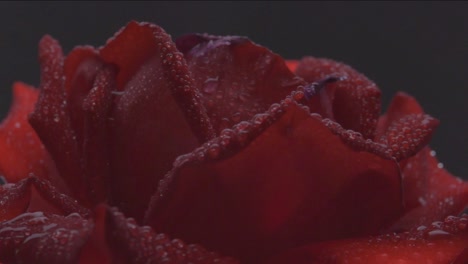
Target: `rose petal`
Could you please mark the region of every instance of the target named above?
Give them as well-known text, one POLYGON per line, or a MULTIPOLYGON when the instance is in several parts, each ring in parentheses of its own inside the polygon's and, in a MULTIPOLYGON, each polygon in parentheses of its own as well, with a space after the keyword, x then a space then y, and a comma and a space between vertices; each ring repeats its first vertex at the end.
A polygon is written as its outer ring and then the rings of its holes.
POLYGON ((397 122, 406 116, 411 115, 424 114, 423 109, 415 99, 407 94, 402 92, 398 92, 394 97, 391 102, 385 114, 379 118, 378 124, 376 132, 376 139, 378 139, 384 135, 393 122, 397 122))
POLYGON ((265 262, 270 264, 291 263, 303 264, 310 263, 347 263, 351 264, 356 263, 406 263, 410 264, 425 263, 443 264, 452 263, 456 258, 463 259, 464 250, 468 244, 468 218, 464 218, 448 217, 445 221, 429 227, 414 229, 409 232, 397 234, 391 234, 375 237, 361 238, 350 240, 335 241, 318 244, 314 244, 286 252, 278 255, 265 262))
POLYGON ((26 211, 29 205, 31 195, 29 191, 30 183, 29 179, 24 179, 15 184, 8 184, 0 186, 0 222, 11 219, 21 214, 26 211))
POLYGON ((109 197, 110 173, 110 157, 109 150, 110 146, 109 133, 109 118, 113 102, 111 92, 115 87, 115 69, 109 66, 103 66, 98 72, 94 81, 92 88, 83 100, 82 104, 83 116, 83 137, 82 148, 83 164, 85 171, 89 198, 95 204, 106 201, 109 197))
POLYGON ((421 150, 430 140, 435 129, 438 125, 439 121, 425 114, 415 99, 403 93, 398 93, 392 101, 386 114, 379 119, 379 123, 376 135, 376 141, 383 144, 387 145, 391 151, 391 155, 398 160, 401 160, 412 156, 421 150))
POLYGON ((239 263, 232 259, 220 256, 216 253, 210 252, 198 245, 187 245, 177 239, 170 240, 166 235, 154 233, 150 227, 146 226, 142 227, 137 225, 133 219, 124 217, 117 209, 108 207, 104 205, 99 205, 95 211, 95 224, 93 232, 81 252, 79 263, 175 263, 239 263))
POLYGON ((310 116, 308 112, 288 98, 279 105, 273 105, 269 113, 255 116, 251 122, 242 122, 235 127, 235 131, 225 129, 220 137, 212 140, 190 154, 178 158, 173 169, 160 184, 160 189, 153 199, 149 210, 146 215, 146 223, 153 225, 158 232, 166 232, 172 236, 179 237, 190 243, 198 243, 243 260, 255 261, 278 250, 311 242, 376 232, 391 222, 401 213, 400 178, 396 163, 365 151, 371 144, 353 134, 354 139, 345 139, 342 134, 335 135, 341 128, 331 130, 324 125, 325 121, 310 116), (351 146, 346 142, 361 142, 351 146))
POLYGON ((41 211, 66 215, 75 212, 87 217, 90 213, 89 210, 80 206, 75 199, 61 193, 53 186, 48 181, 34 177, 29 177, 15 184, 7 184, 0 187, 0 192, 1 196, 0 203, 0 221, 7 220, 27 211, 41 211))
MULTIPOLYGON (((198 138, 203 141, 214 137, 214 132, 204 106, 200 103, 199 92, 194 86, 185 62, 179 51, 175 48, 170 36, 166 34, 164 30, 156 25, 148 23, 139 23, 132 21, 125 27, 115 34, 113 38, 109 39, 105 46, 100 49, 100 54, 104 60, 117 64, 119 71, 117 78, 117 87, 120 92, 129 86, 129 81, 143 77, 150 77, 141 74, 155 69, 154 73, 163 74, 158 70, 163 69, 164 75, 170 85, 170 91, 183 112, 187 117, 188 121, 198 138), (150 65, 153 60, 157 60, 165 66, 161 68, 150 65), (135 77, 137 72, 140 72, 140 76, 135 77), (142 65, 146 66, 142 69, 142 65)), ((140 84, 147 82, 155 81, 153 74, 152 80, 140 80, 140 84)))
POLYGON ((106 222, 106 218, 108 217, 107 206, 103 204, 100 204, 95 207, 94 212, 94 228, 91 234, 86 243, 82 249, 79 258, 79 263, 88 264, 97 264, 104 263, 102 264, 120 263, 124 264, 125 262, 117 257, 114 257, 114 253, 110 247, 106 237, 106 232, 113 232, 116 230, 109 230, 108 226, 106 222))
POLYGON ((468 263, 468 247, 466 248, 465 249, 465 250, 452 261, 449 263, 454 264, 461 264, 468 263))
POLYGON ((61 48, 57 41, 48 36, 44 36, 40 42, 39 47, 39 57, 41 65, 41 92, 34 111, 31 115, 29 121, 50 153, 54 160, 61 177, 62 177, 79 201, 85 203, 88 201, 84 183, 84 175, 78 146, 76 140, 76 135, 72 128, 63 83, 63 57, 61 48))
POLYGON ((74 48, 67 56, 64 62, 63 72, 65 77, 64 88, 66 94, 67 106, 68 109, 72 127, 78 142, 83 142, 84 140, 83 130, 85 121, 83 105, 83 101, 93 87, 95 80, 97 74, 104 64, 97 51, 92 47, 86 46, 74 48))
POLYGON ((288 69, 283 58, 264 47, 258 45, 243 37, 230 36, 224 37, 195 34, 180 37, 176 40, 177 48, 183 52, 196 86, 201 92, 201 101, 205 105, 212 124, 218 134, 225 128, 229 128, 243 120, 248 120, 256 114, 266 111, 271 104, 278 102, 300 85, 306 84, 288 69))
POLYGON ((83 207, 73 198, 61 193, 48 181, 39 179, 35 177, 32 177, 27 180, 30 180, 34 189, 41 196, 32 197, 31 203, 28 209, 31 212, 40 210, 45 212, 44 207, 46 203, 50 206, 54 207, 55 211, 53 212, 56 213, 66 215, 74 213, 78 213, 82 216, 87 217, 91 214, 88 208, 83 207), (39 202, 39 206, 33 208, 33 205, 38 202, 39 202), (39 201, 41 199, 44 201, 39 201))
MULTIPOLYGON (((442 164, 438 162, 434 156, 435 152, 426 147, 413 157, 401 161, 400 165, 402 169, 405 206, 405 216, 392 226, 394 230, 407 230, 411 227, 417 225, 427 225, 434 221, 441 221, 446 215, 455 215, 462 211, 464 207, 468 205, 468 183, 454 177, 448 172, 442 169, 442 164)), ((392 101, 386 114, 379 119, 379 123, 376 138, 381 138, 381 141, 387 141, 386 137, 389 133, 402 134, 402 140, 414 144, 412 153, 424 147, 432 133, 432 129, 429 125, 436 126, 438 121, 431 118, 424 114, 423 109, 414 98, 404 93, 398 93, 392 101), (411 126, 404 128, 399 127, 402 120, 415 118, 413 117, 419 117, 429 121, 425 125, 420 122, 414 122, 415 126, 411 126), (426 135, 423 134, 424 126, 429 127, 426 131, 426 135), (418 138, 417 134, 424 136, 418 138), (419 127, 420 131, 416 131, 419 127)), ((405 144, 399 143, 396 144, 400 152, 405 149, 405 144)))
POLYGON ((111 203, 119 207, 126 215, 141 219, 151 195, 155 191, 158 181, 171 167, 173 160, 179 155, 187 152, 199 145, 197 138, 192 131, 201 139, 212 137, 209 120, 193 86, 183 56, 177 50, 168 35, 159 27, 149 24, 131 22, 101 49, 100 53, 106 62, 115 64, 118 68, 117 83, 118 91, 114 91, 115 101, 110 121, 111 185, 111 203))
POLYGON ((41 178, 50 179, 56 179, 57 175, 56 169, 49 155, 42 144, 37 135, 30 125, 27 120, 28 115, 32 112, 38 96, 38 90, 23 83, 18 82, 13 85, 13 104, 7 118, 0 124, 0 173, 6 178, 7 182, 17 182, 31 174, 41 178))
POLYGON ((330 76, 344 77, 345 79, 330 85, 314 99, 308 105, 312 112, 316 112, 325 117, 336 120, 344 128, 353 130, 360 133, 366 138, 373 139, 381 105, 380 100, 381 93, 377 86, 363 75, 359 73, 352 68, 342 63, 327 59, 319 59, 311 57, 305 57, 300 62, 296 70, 296 74, 309 82, 315 82, 330 76))
POLYGON ((49 215, 42 212, 23 213, 13 219, 0 223, 0 261, 7 263, 73 263, 77 258, 80 250, 92 230, 93 224, 77 214, 71 214, 65 217, 54 215, 49 215))
POLYGON ((412 156, 422 149, 423 147, 427 145, 431 138, 434 130, 440 122, 428 115, 419 114, 415 115, 412 115, 408 115, 391 124, 386 132, 377 142, 384 144, 388 146, 392 156, 395 157, 398 161, 412 156))
POLYGON ((405 205, 405 215, 396 223, 392 227, 393 230, 406 230, 411 227, 422 225, 429 225, 435 221, 442 221, 446 215, 458 215, 468 204, 468 182, 465 182, 461 179, 455 177, 445 170, 435 157, 435 153, 426 147, 415 156, 408 159, 402 168, 404 189, 405 205))

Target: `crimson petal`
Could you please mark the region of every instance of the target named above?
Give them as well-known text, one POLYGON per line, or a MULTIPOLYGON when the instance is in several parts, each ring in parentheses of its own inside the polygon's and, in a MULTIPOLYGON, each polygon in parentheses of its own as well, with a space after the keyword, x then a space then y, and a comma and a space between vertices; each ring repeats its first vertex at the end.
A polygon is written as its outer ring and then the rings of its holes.
POLYGON ((354 133, 344 131, 334 122, 312 117, 308 112, 288 98, 281 105, 273 104, 268 113, 256 115, 251 122, 242 122, 235 126, 235 130, 224 130, 219 137, 207 143, 192 153, 178 158, 173 169, 160 184, 159 192, 154 196, 146 217, 146 223, 152 225, 159 232, 166 232, 172 236, 179 237, 191 243, 199 243, 224 253, 246 260, 255 261, 278 250, 300 245, 308 242, 347 237, 359 234, 374 233, 389 224, 401 213, 400 179, 397 163, 368 152, 368 149, 380 154, 378 147, 354 133))
POLYGON ((0 223, 0 261, 7 263, 73 263, 77 258, 81 249, 92 230, 93 224, 87 220, 83 219, 79 214, 74 213, 65 217, 56 215, 49 215, 42 212, 23 213, 12 220, 6 221, 0 223))
POLYGON ((330 85, 308 104, 312 112, 316 112, 325 117, 333 119, 345 128, 359 132, 366 138, 373 139, 381 106, 380 99, 381 93, 377 86, 363 75, 359 73, 352 68, 342 63, 327 59, 321 59, 310 57, 305 57, 299 63, 296 69, 296 74, 309 82, 316 82, 330 76, 340 77, 345 79, 330 85))
POLYGON ((64 64, 65 84, 65 89, 70 117, 71 123, 78 145, 84 172, 84 179, 87 192, 91 204, 97 204, 107 199, 110 172, 108 148, 109 146, 108 131, 108 120, 113 101, 111 92, 116 89, 115 79, 116 75, 115 70, 113 66, 105 63, 99 56, 99 52, 92 47, 87 46, 85 47, 76 47, 67 57, 64 64))
POLYGON ((204 140, 213 136, 212 129, 203 107, 192 84, 186 64, 181 53, 177 51, 169 36, 160 27, 150 24, 131 22, 122 30, 109 40, 105 47, 100 49, 100 55, 107 62, 118 66, 117 83, 117 90, 113 91, 115 102, 110 118, 110 159, 112 180, 111 185, 112 204, 118 206, 125 214, 140 220, 155 189, 160 178, 171 168, 173 160, 179 155, 187 152, 199 145, 198 139, 204 140))
POLYGON ((108 66, 103 66, 97 73, 91 89, 82 102, 83 118, 83 127, 82 131, 84 136, 82 146, 83 165, 85 170, 88 194, 94 205, 101 202, 106 201, 109 193, 110 176, 109 133, 109 118, 113 101, 112 100, 111 93, 115 86, 115 68, 108 66))
POLYGON ((54 165, 49 155, 42 144, 36 133, 30 125, 27 120, 28 115, 32 112, 38 97, 38 90, 23 83, 18 82, 13 85, 13 105, 7 118, 0 124, 0 147, 1 151, 0 158, 0 173, 6 178, 7 182, 16 182, 32 174, 44 179, 56 179, 57 173, 54 165))
POLYGON ((264 47, 258 45, 243 37, 230 36, 224 37, 196 34, 182 36, 176 40, 177 48, 183 52, 196 86, 201 92, 201 100, 206 107, 208 115, 218 135, 225 128, 229 128, 243 120, 249 120, 253 115, 266 111, 271 104, 279 101, 300 85, 306 84, 301 79, 296 77, 287 67, 283 58, 264 47))
POLYGON ((451 262, 449 263, 454 264, 461 264, 468 263, 468 246, 461 254, 456 257, 456 259, 455 259, 451 262))
POLYGON ((389 142, 388 135, 394 134, 389 138, 400 138, 400 142, 394 145, 399 152, 409 151, 410 154, 419 151, 415 156, 403 160, 399 163, 402 169, 405 206, 405 216, 392 226, 394 230, 405 230, 416 225, 427 225, 434 221, 439 221, 448 215, 455 215, 462 211, 464 207, 468 205, 468 183, 454 177, 444 169, 434 156, 435 152, 426 147, 420 151, 419 150, 425 146, 431 135, 433 127, 437 125, 438 121, 425 115, 422 108, 414 98, 404 93, 398 93, 393 99, 386 114, 380 118, 376 137, 383 141, 389 142), (402 120, 414 120, 415 116, 428 122, 415 122, 411 125, 401 127, 402 120), (411 148, 407 147, 408 142, 412 144, 411 148))
POLYGON ((392 227, 393 230, 407 230, 409 227, 421 225, 430 225, 433 221, 442 221, 446 215, 458 215, 468 204, 468 182, 465 182, 461 179, 455 177, 445 170, 435 157, 435 152, 426 147, 416 155, 406 160, 402 168, 404 188, 404 194, 406 207, 404 216, 396 223, 392 227))
POLYGON ((84 47, 78 47, 72 50, 67 56, 64 62, 63 72, 65 77, 64 88, 66 96, 68 112, 73 130, 75 134, 77 142, 83 142, 85 137, 83 130, 85 121, 83 105, 83 101, 93 87, 97 73, 104 65, 104 63, 100 57, 98 51, 88 45, 84 47))
POLYGON ((423 114, 424 112, 422 108, 417 101, 417 100, 407 94, 402 92, 398 92, 394 97, 391 102, 385 114, 379 118, 378 124, 376 132, 376 140, 383 136, 393 122, 397 122, 401 119, 408 115, 412 115, 423 114))
POLYGON ((435 129, 438 125, 439 121, 430 116, 425 114, 420 106, 415 99, 410 96, 403 93, 398 93, 392 101, 386 114, 379 119, 379 123, 376 135, 376 141, 388 146, 392 156, 399 160, 411 157, 427 145, 430 140, 435 129))
POLYGON ((11 219, 25 212, 29 205, 31 195, 29 191, 29 185, 30 181, 28 179, 24 179, 15 184, 7 184, 0 186, 0 222, 11 219))
POLYGON ((1 196, 0 203, 0 221, 7 220, 27 211, 45 211, 63 214, 78 213, 84 216, 89 216, 89 210, 80 206, 77 201, 64 194, 61 193, 53 186, 48 181, 34 177, 29 177, 15 184, 7 184, 0 187, 0 192, 1 196))
POLYGON ((196 264, 215 263, 239 263, 231 258, 222 257, 215 253, 209 251, 198 245, 187 245, 177 239, 170 240, 166 235, 161 234, 157 234, 148 226, 138 226, 133 218, 126 218, 115 208, 109 208, 104 205, 99 205, 95 211, 95 224, 94 229, 87 243, 83 248, 79 259, 79 263, 171 263, 177 264, 182 263, 192 263, 196 264))
POLYGON ((44 36, 40 42, 39 47, 39 58, 41 65, 41 82, 40 86, 41 92, 34 111, 31 115, 29 121, 50 153, 55 162, 60 175, 71 189, 74 195, 82 202, 87 202, 87 198, 83 179, 84 177, 78 146, 76 140, 76 135, 72 127, 66 100, 64 88, 63 67, 63 59, 62 50, 58 42, 49 36, 44 36))
MULTIPOLYGON (((443 222, 438 222, 428 227, 420 227, 404 233, 383 235, 375 237, 361 238, 350 240, 335 241, 318 244, 314 244, 286 252, 273 257, 265 263, 271 264, 290 263, 302 264, 317 263, 347 263, 351 264, 358 263, 406 263, 410 264, 425 263, 443 264, 466 260, 466 250, 464 250, 468 244, 468 217, 459 218, 450 216, 443 222)), ((458 263, 467 263, 465 262, 455 262, 458 263)))

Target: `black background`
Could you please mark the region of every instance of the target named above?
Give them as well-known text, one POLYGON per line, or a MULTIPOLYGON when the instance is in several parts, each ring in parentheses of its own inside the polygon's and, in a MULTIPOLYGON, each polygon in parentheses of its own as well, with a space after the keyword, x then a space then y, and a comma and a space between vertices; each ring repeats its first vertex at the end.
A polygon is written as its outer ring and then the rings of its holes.
POLYGON ((350 64, 376 82, 383 91, 383 102, 386 107, 395 91, 403 90, 416 97, 428 113, 442 121, 431 144, 446 168, 455 174, 467 178, 468 122, 468 30, 468 2, 332 2, 214 2, 65 2, 19 2, 0 2, 0 119, 6 115, 11 99, 11 84, 18 79, 37 86, 39 79, 39 70, 37 60, 37 43, 44 34, 50 34, 61 42, 66 53, 75 45, 88 44, 99 46, 130 20, 146 21, 158 24, 174 37, 187 33, 195 32, 225 35, 244 35, 287 58, 299 58, 305 55, 331 58, 350 64))

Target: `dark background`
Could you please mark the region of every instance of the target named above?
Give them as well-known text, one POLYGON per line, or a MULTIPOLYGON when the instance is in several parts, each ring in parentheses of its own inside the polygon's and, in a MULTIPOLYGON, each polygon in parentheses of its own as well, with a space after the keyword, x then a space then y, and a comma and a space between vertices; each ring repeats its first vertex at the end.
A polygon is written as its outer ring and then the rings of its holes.
POLYGON ((34 85, 38 85, 39 73, 37 58, 37 43, 44 34, 50 34, 61 42, 66 53, 75 45, 86 44, 100 46, 131 19, 156 23, 161 26, 174 37, 191 32, 218 34, 245 35, 287 58, 299 58, 304 55, 309 55, 332 58, 350 64, 376 82, 383 91, 383 100, 386 107, 395 91, 404 90, 417 98, 428 113, 441 120, 441 124, 436 133, 431 145, 437 152, 438 157, 448 170, 459 176, 468 177, 468 137, 468 121, 468 26, 468 2, 360 2, 348 3, 332 2, 212 2, 104 2, 64 3, 0 2, 0 119, 5 116, 11 100, 10 86, 14 81, 21 80, 34 85))

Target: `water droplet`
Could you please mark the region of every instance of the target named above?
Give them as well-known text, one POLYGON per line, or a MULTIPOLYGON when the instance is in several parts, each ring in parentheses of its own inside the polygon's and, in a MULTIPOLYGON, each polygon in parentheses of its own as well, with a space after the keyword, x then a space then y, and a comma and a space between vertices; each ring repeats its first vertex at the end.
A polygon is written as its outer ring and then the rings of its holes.
POLYGON ((23 244, 24 244, 31 240, 43 237, 48 235, 48 233, 39 233, 35 234, 32 234, 26 238, 23 242, 23 244))
POLYGON ((211 94, 215 92, 217 90, 218 86, 218 76, 214 77, 216 78, 208 78, 205 80, 203 88, 203 92, 208 93, 206 94, 211 94))
POLYGON ((56 122, 59 122, 60 120, 59 116, 57 115, 55 115, 53 119, 55 123, 56 122))
POLYGON ((424 197, 419 197, 418 200, 421 205, 424 206, 428 203, 427 202, 424 197))
POLYGON ((432 157, 436 156, 436 151, 432 150, 431 149, 430 154, 432 157))
POLYGON ((259 114, 255 115, 252 119, 252 120, 255 125, 259 125, 264 123, 268 117, 268 115, 266 114, 259 114))
POLYGON ((440 170, 441 169, 444 167, 443 163, 438 163, 437 166, 440 170))
POLYGON ((207 151, 208 155, 213 159, 217 158, 219 155, 221 151, 221 150, 218 144, 214 144, 210 146, 207 151))
POLYGON ((432 226, 436 228, 441 228, 443 223, 440 221, 435 221, 431 223, 432 226))
POLYGON ((45 232, 57 226, 57 224, 55 223, 51 223, 51 224, 43 226, 42 228, 44 232, 45 232))
POLYGON ((124 91, 111 91, 111 94, 120 96, 124 94, 124 91))
POLYGON ((423 225, 421 227, 420 225, 417 229, 418 231, 422 231, 426 229, 427 229, 427 227, 423 225))
POLYGON ((434 230, 430 231, 429 230, 428 235, 432 237, 440 236, 444 236, 451 235, 451 234, 445 231, 438 229, 434 230))

